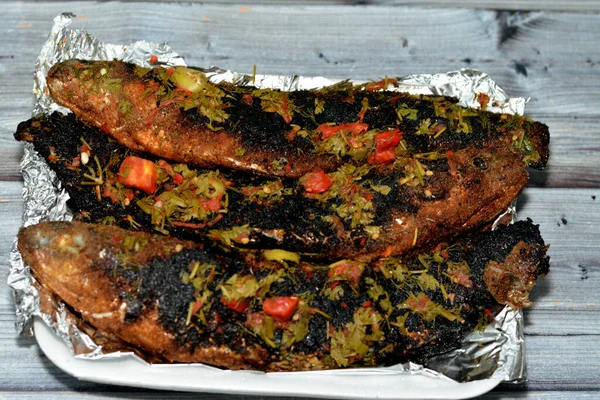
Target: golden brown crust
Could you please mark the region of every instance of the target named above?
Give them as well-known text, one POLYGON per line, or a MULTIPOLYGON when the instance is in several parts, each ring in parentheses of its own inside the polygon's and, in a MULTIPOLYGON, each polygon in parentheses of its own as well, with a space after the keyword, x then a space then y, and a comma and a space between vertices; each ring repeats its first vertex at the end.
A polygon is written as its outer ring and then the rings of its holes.
MULTIPOLYGON (((23 228, 19 234, 19 249, 26 263, 33 266, 33 274, 40 283, 76 310, 80 312, 83 318, 99 330, 113 334, 134 346, 172 362, 202 362, 217 366, 234 369, 245 369, 257 367, 247 361, 252 359, 259 365, 263 362, 257 349, 249 347, 244 355, 232 353, 230 349, 224 346, 216 346, 192 350, 177 344, 172 334, 168 333, 160 323, 157 308, 149 309, 137 320, 130 322, 125 321, 127 303, 121 299, 120 294, 131 290, 128 283, 113 276, 107 276, 104 271, 94 266, 99 257, 111 258, 116 256, 124 238, 112 242, 106 239, 106 233, 115 232, 114 228, 81 224, 48 223, 42 231, 49 235, 41 234, 37 227, 23 228)), ((145 251, 136 253, 130 262, 143 264, 148 262, 151 258, 180 250, 185 247, 199 247, 192 243, 132 232, 130 236, 149 238, 149 242, 145 251)))
POLYGON ((85 121, 109 133, 120 143, 134 150, 147 152, 170 160, 208 168, 223 167, 268 175, 298 178, 311 171, 321 169, 332 170, 336 165, 329 156, 305 155, 293 151, 273 153, 269 151, 238 153, 243 147, 240 137, 224 131, 213 131, 204 126, 190 123, 182 118, 180 106, 176 104, 160 105, 155 94, 148 94, 144 92, 147 87, 141 78, 136 77, 125 63, 114 61, 111 73, 112 79, 121 79, 122 91, 98 91, 93 80, 82 82, 73 73, 80 60, 70 60, 64 63, 57 64, 49 71, 47 81, 51 96, 60 104, 69 108, 85 121), (124 100, 134 105, 131 117, 119 117, 119 106, 124 100), (283 169, 273 166, 281 156, 288 160, 288 168, 283 169))

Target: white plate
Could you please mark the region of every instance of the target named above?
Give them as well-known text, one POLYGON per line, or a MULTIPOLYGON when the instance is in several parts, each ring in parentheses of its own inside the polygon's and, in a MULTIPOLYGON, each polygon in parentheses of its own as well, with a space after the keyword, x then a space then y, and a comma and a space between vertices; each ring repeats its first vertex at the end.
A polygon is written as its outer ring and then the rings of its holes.
POLYGON ((109 359, 89 360, 73 357, 66 345, 42 320, 36 317, 34 321, 35 335, 39 345, 47 357, 59 368, 78 379, 95 382, 146 388, 180 391, 259 395, 270 396, 301 396, 323 398, 386 399, 462 399, 474 397, 490 391, 499 384, 500 380, 488 379, 465 383, 458 383, 448 379, 417 374, 413 375, 388 369, 319 371, 315 372, 296 372, 266 373, 247 371, 227 371, 202 365, 181 364, 173 365, 150 365, 135 357, 129 356, 109 359))

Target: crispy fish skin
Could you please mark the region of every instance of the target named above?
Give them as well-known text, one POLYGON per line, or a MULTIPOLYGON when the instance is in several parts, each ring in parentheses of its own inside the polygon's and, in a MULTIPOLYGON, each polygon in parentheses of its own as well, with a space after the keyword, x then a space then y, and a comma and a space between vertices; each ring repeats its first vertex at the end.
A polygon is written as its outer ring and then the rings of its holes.
POLYGON ((292 147, 280 148, 278 152, 250 152, 241 156, 236 155, 243 146, 242 139, 223 130, 216 131, 185 117, 177 103, 161 105, 154 94, 143 94, 148 86, 144 80, 135 76, 130 65, 119 62, 113 63, 114 68, 110 68, 110 79, 119 79, 122 90, 112 91, 99 90, 95 85, 96 80, 80 81, 74 73, 81 61, 73 60, 52 68, 48 76, 48 85, 51 94, 59 103, 68 107, 83 119, 111 134, 117 141, 134 150, 147 152, 173 161, 194 164, 205 168, 222 167, 253 172, 268 175, 298 177, 314 169, 327 169, 331 165, 330 156, 315 156, 307 157, 297 153, 297 149, 292 147), (133 105, 130 113, 134 116, 124 118, 118 106, 125 102, 133 105), (282 157, 286 159, 289 166, 288 170, 281 170, 272 166, 282 157))
POLYGON ((98 329, 114 335, 146 352, 170 362, 200 362, 231 369, 255 369, 267 371, 289 371, 392 364, 401 361, 416 360, 451 349, 500 303, 518 307, 530 305, 527 296, 535 281, 548 272, 547 248, 532 221, 522 221, 510 226, 500 226, 495 232, 484 232, 451 246, 440 246, 436 252, 409 258, 379 260, 369 267, 346 259, 330 265, 287 261, 269 261, 266 253, 223 253, 195 243, 123 230, 115 227, 63 222, 47 222, 21 229, 18 238, 19 251, 41 285, 52 291, 98 329), (296 305, 286 317, 268 310, 267 302, 278 298, 291 299, 296 296, 296 305), (527 267, 514 268, 522 260, 527 267))
POLYGON ((50 94, 58 103, 69 108, 88 123, 100 128, 131 149, 146 152, 165 159, 208 168, 222 167, 273 176, 297 178, 316 170, 334 171, 346 158, 364 162, 368 160, 384 170, 393 154, 383 148, 377 149, 367 131, 373 129, 383 134, 398 129, 405 138, 411 154, 472 148, 511 149, 530 167, 543 168, 548 158, 548 128, 543 124, 519 117, 500 115, 458 107, 451 99, 407 95, 394 92, 370 92, 367 87, 292 92, 258 91, 251 88, 205 82, 190 86, 189 79, 207 79, 194 72, 187 76, 181 69, 145 69, 121 62, 93 62, 70 60, 52 67, 47 78, 50 94))
MULTIPOLYGON (((220 173, 223 182, 228 182, 228 202, 226 206, 223 199, 222 209, 201 220, 173 221, 176 225, 165 224, 165 228, 171 235, 202 240, 207 237, 221 239, 220 233, 246 225, 246 244, 233 240, 235 246, 280 247, 289 250, 315 253, 317 257, 330 259, 351 258, 367 259, 398 255, 420 248, 431 248, 440 241, 447 240, 488 223, 507 208, 526 183, 527 173, 517 155, 511 151, 470 148, 433 161, 421 160, 421 164, 432 173, 423 177, 423 185, 415 187, 397 184, 404 175, 400 172, 383 176, 372 174, 353 182, 364 194, 358 201, 369 195, 374 199, 362 210, 373 214, 373 221, 367 225, 380 227, 376 236, 340 217, 336 209, 348 199, 319 200, 304 192, 303 186, 294 180, 281 180, 281 187, 288 191, 275 201, 259 203, 242 194, 265 187, 271 180, 230 173, 220 173), (384 195, 373 190, 373 186, 390 187, 390 192, 384 195), (336 225, 323 220, 332 217, 340 222, 336 225)), ((107 182, 116 177, 122 160, 130 154, 129 150, 97 132, 97 128, 87 126, 72 115, 55 114, 37 117, 20 124, 15 135, 17 139, 31 142, 57 174, 70 196, 70 206, 78 212, 81 220, 96 223, 112 216, 120 227, 130 227, 132 217, 140 229, 150 232, 155 228, 149 215, 140 208, 139 201, 157 204, 155 198, 169 193, 177 184, 171 179, 165 180, 152 195, 131 188, 127 204, 123 202, 124 195, 112 196, 116 188, 107 182), (97 169, 93 160, 96 156, 103 171, 103 186, 89 185, 90 168, 97 169), (81 163, 81 148, 84 142, 89 144, 87 166, 81 163)), ((163 172, 162 163, 158 161, 155 168, 163 172)))

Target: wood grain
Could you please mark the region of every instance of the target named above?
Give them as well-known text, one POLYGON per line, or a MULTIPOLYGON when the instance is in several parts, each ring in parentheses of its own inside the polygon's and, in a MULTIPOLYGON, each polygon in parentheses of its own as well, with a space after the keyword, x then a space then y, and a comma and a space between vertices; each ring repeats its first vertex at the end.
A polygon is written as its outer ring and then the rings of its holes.
MULTIPOLYGON (((251 5, 266 5, 271 6, 275 5, 298 6, 332 5, 341 6, 405 6, 431 8, 462 8, 485 9, 498 9, 515 11, 534 10, 576 12, 595 12, 600 11, 600 6, 596 0, 578 0, 574 1, 562 0, 504 0, 500 3, 492 0, 254 0, 251 5)), ((243 7, 247 7, 250 2, 238 0, 211 0, 211 3, 243 7)), ((128 0, 128 2, 139 2, 160 3, 162 0, 128 0)), ((203 0, 188 0, 187 3, 207 3, 203 0)))

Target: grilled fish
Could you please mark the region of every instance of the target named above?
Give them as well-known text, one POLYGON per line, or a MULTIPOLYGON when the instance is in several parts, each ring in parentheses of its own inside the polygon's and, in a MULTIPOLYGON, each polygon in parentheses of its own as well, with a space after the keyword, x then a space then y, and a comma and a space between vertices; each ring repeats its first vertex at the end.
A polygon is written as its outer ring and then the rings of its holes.
POLYGON ((442 244, 431 252, 412 257, 382 259, 367 265, 358 261, 342 260, 328 265, 305 261, 284 250, 268 250, 261 252, 223 252, 203 244, 124 230, 115 227, 70 222, 47 222, 21 229, 18 238, 18 248, 41 285, 54 293, 97 329, 113 335, 151 355, 169 362, 200 362, 227 368, 272 371, 311 370, 391 364, 407 360, 416 360, 454 348, 467 333, 489 321, 490 315, 502 304, 518 307, 529 306, 528 295, 537 279, 548 272, 546 248, 537 228, 531 221, 522 221, 510 226, 500 226, 496 231, 480 233, 452 245, 442 244))
POLYGON ((131 165, 131 176, 124 177, 122 171, 134 153, 73 116, 55 113, 21 123, 15 135, 17 139, 31 142, 56 173, 71 197, 70 204, 82 221, 109 223, 150 232, 154 230, 186 239, 211 238, 229 245, 248 247, 279 247, 328 259, 352 258, 365 259, 398 255, 420 248, 430 248, 463 232, 489 223, 510 204, 528 180, 520 157, 510 149, 471 148, 444 153, 430 153, 405 159, 403 168, 381 174, 369 168, 368 164, 358 167, 348 163, 329 173, 310 173, 298 180, 264 177, 227 171, 193 170, 182 164, 171 165, 164 160, 141 154, 140 170, 155 171, 156 185, 149 189, 131 182, 135 166, 131 165))
MULTIPOLYGON (((383 170, 403 165, 403 157, 422 153, 454 151, 472 147, 511 150, 527 165, 542 169, 548 157, 548 127, 520 116, 494 114, 458 106, 455 100, 443 97, 417 96, 384 90, 398 81, 394 79, 354 86, 347 81, 317 90, 287 92, 221 83, 212 84, 203 73, 189 68, 145 68, 121 62, 69 60, 51 67, 47 79, 50 94, 56 102, 69 108, 85 121, 101 129, 132 150, 143 151, 168 160, 209 168, 222 167, 273 176, 298 178, 315 171, 331 172, 344 163, 369 164, 383 170)), ((478 97, 484 109, 489 99, 483 94, 478 97)))

